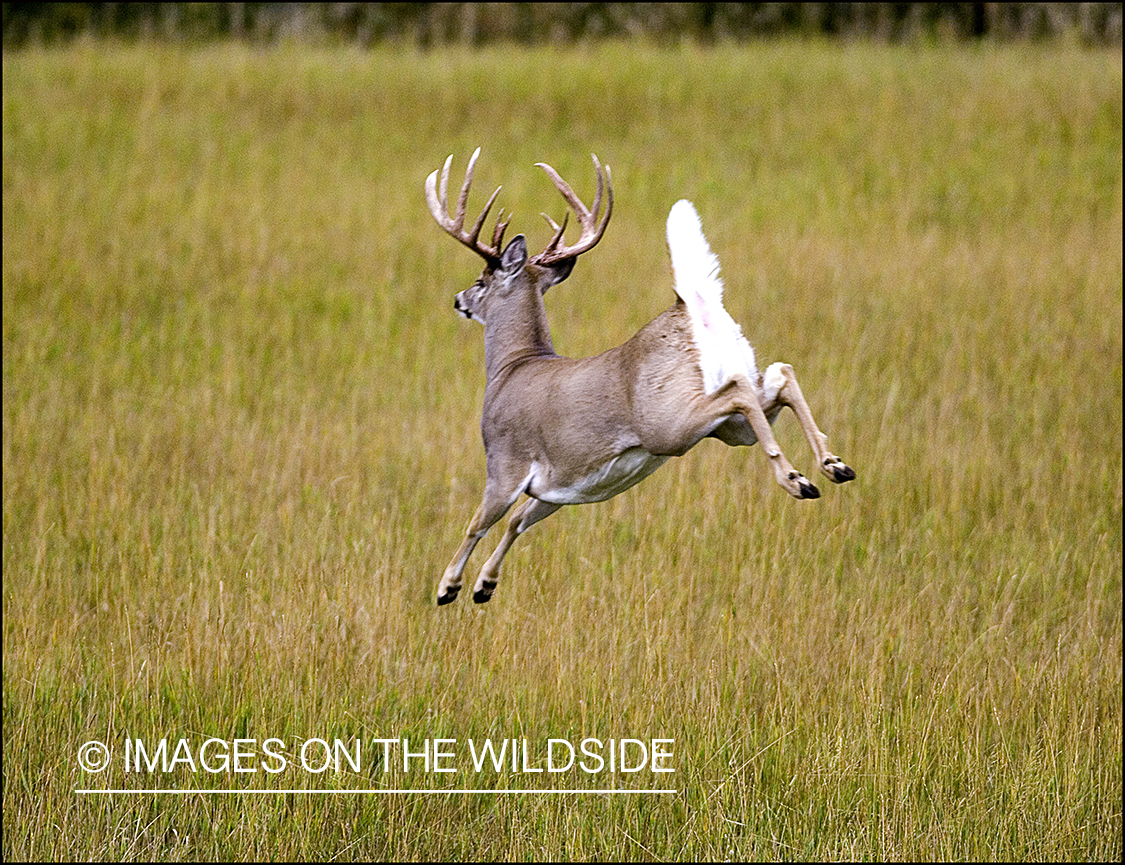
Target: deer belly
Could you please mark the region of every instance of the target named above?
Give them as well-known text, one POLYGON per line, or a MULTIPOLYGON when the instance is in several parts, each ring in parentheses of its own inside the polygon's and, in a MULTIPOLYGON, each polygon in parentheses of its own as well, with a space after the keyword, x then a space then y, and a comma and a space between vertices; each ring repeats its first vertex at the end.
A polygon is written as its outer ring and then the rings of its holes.
POLYGON ((669 457, 655 455, 640 447, 632 447, 613 458, 600 467, 577 479, 564 484, 553 481, 551 468, 532 463, 532 479, 527 491, 532 497, 554 504, 574 504, 598 502, 611 498, 646 478, 664 463, 669 457))

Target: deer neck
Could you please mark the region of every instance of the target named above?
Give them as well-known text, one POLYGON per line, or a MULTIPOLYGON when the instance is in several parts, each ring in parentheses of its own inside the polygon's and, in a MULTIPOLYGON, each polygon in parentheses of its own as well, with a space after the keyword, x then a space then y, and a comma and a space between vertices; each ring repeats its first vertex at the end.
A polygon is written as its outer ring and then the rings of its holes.
POLYGON ((542 296, 537 286, 531 285, 525 289, 521 288, 501 304, 495 304, 499 308, 489 310, 485 330, 485 362, 487 379, 490 381, 511 365, 527 358, 555 355, 542 296))

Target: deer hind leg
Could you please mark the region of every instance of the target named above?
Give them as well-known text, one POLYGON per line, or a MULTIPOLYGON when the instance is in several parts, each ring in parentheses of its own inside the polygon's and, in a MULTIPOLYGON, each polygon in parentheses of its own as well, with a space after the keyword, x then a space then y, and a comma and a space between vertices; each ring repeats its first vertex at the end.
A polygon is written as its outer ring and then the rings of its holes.
POLYGON ((680 441, 680 449, 657 450, 653 452, 670 453, 681 452, 707 434, 716 437, 730 445, 749 445, 760 442, 768 457, 777 482, 795 498, 808 499, 820 497, 819 489, 789 463, 773 435, 766 411, 770 407, 772 416, 776 418, 776 412, 768 405, 763 407, 763 396, 746 375, 741 373, 733 376, 717 390, 710 394, 699 393, 694 399, 680 427, 672 433, 672 438, 659 443, 668 448, 667 441, 680 441))
POLYGON ((475 603, 484 603, 490 600, 498 582, 500 566, 507 552, 517 537, 533 525, 559 509, 561 505, 530 498, 518 507, 511 518, 500 542, 482 568, 474 587, 473 599, 475 603))
POLYGON ((856 477, 854 470, 847 465, 827 448, 827 437, 817 426, 799 385, 792 367, 788 364, 779 362, 770 365, 765 372, 763 390, 767 402, 787 406, 793 410, 815 456, 820 470, 827 478, 837 484, 852 480, 856 477))
POLYGON ((798 499, 819 498, 819 489, 790 464, 773 435, 770 423, 765 413, 758 390, 744 375, 734 377, 712 395, 719 409, 726 403, 734 411, 745 417, 758 441, 766 452, 777 481, 785 490, 798 499))

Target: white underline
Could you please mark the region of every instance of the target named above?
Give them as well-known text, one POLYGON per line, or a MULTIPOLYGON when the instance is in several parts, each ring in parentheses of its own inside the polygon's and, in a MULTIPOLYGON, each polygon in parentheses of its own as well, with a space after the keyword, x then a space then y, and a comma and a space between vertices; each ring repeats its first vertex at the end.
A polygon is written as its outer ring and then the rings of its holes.
POLYGON ((358 794, 635 794, 672 794, 680 792, 675 789, 582 789, 300 789, 76 789, 75 794, 283 794, 310 794, 333 795, 358 794))

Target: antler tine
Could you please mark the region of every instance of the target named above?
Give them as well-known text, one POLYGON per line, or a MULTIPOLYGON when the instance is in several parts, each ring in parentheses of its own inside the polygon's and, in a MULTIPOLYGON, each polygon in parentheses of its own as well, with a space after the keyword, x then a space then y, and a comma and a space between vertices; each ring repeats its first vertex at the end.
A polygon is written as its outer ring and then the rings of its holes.
POLYGON ((567 246, 562 242, 566 219, 561 227, 548 217, 548 221, 557 232, 545 249, 531 260, 534 264, 545 265, 576 257, 596 245, 603 235, 612 212, 613 198, 611 175, 608 166, 603 168, 596 155, 591 154, 595 169, 596 187, 592 211, 586 207, 566 182, 549 164, 535 163, 545 171, 576 215, 581 226, 579 240, 572 246, 567 246), (602 202, 603 192, 607 193, 605 213, 598 219, 602 202))
POLYGON ((600 203, 602 187, 602 178, 603 172, 607 195, 606 208, 602 223, 599 230, 603 231, 609 220, 613 204, 613 193, 611 173, 609 165, 604 166, 604 173, 596 155, 591 154, 594 162, 598 170, 598 190, 596 196, 596 203, 595 212, 600 203))
POLYGON ((511 215, 507 220, 503 220, 504 212, 502 208, 497 217, 496 225, 493 232, 492 245, 495 249, 499 250, 502 244, 504 234, 511 220, 511 215))
MULTIPOLYGON (((480 231, 495 200, 502 188, 500 185, 494 192, 486 204, 467 239, 476 247, 480 231)), ((463 209, 461 216, 463 220, 463 209)))
POLYGON ((595 168, 596 184, 596 189, 595 196, 592 208, 592 213, 595 219, 597 218, 601 205, 603 190, 603 184, 602 167, 596 155, 591 153, 592 160, 595 168))
POLYGON ((449 174, 453 157, 451 153, 447 158, 444 164, 441 175, 440 182, 439 198, 441 206, 441 211, 444 216, 448 217, 448 184, 449 174))
POLYGON ((452 228, 452 221, 448 216, 446 204, 446 196, 449 166, 452 159, 452 154, 446 161, 442 171, 439 191, 439 170, 434 170, 427 178, 425 184, 425 192, 429 208, 434 219, 444 229, 448 231, 452 228))
POLYGON ((569 216, 569 211, 564 212, 564 219, 561 226, 554 221, 550 216, 545 213, 540 213, 548 222, 555 232, 551 240, 547 245, 543 252, 546 253, 550 252, 557 248, 563 237, 569 216))
POLYGON ((569 185, 557 172, 554 168, 545 163, 536 163, 535 165, 545 171, 567 202, 575 211, 579 217, 591 215, 590 213, 569 185))
POLYGON ((446 160, 440 173, 436 170, 427 177, 425 188, 428 205, 434 219, 446 232, 493 264, 500 259, 499 243, 507 223, 501 226, 499 220, 493 234, 493 245, 489 246, 479 240, 479 234, 488 214, 502 187, 497 187, 485 206, 470 232, 466 233, 464 229, 465 213, 476 162, 482 148, 478 147, 470 159, 459 195, 455 213, 450 214, 448 208, 448 184, 452 154, 446 160))
POLYGON ((478 146, 470 158, 466 169, 465 178, 459 195, 457 207, 456 219, 458 228, 462 227, 466 208, 469 190, 472 182, 475 165, 480 153, 481 148, 478 146))

